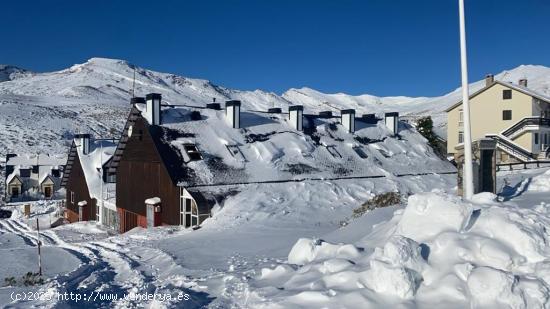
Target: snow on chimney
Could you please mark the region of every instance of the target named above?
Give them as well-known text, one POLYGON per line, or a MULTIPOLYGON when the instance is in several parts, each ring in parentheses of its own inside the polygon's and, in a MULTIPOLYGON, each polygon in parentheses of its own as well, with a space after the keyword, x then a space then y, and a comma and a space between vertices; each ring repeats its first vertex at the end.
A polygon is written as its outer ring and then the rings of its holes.
POLYGON ((303 106, 299 105, 294 105, 296 106, 290 106, 289 109, 289 118, 291 125, 294 129, 298 131, 302 131, 303 129, 303 106))
POLYGON ((485 77, 485 87, 487 87, 491 86, 494 82, 494 75, 492 74, 487 74, 485 77))
POLYGON ((354 133, 355 129, 355 111, 356 110, 352 109, 341 110, 341 122, 343 126, 347 129, 349 133, 354 133))
POLYGON ((91 135, 89 134, 76 134, 74 137, 74 141, 76 146, 81 148, 82 153, 86 156, 89 152, 90 148, 90 143, 91 135))
POLYGON ((145 98, 141 97, 132 97, 130 101, 131 105, 134 105, 139 103, 144 104, 145 104, 145 98))
POLYGON ((390 113, 385 113, 385 118, 384 116, 386 126, 388 127, 393 134, 394 135, 396 135, 398 132, 398 125, 399 113, 397 112, 388 112, 390 113))
POLYGON ((527 79, 524 78, 519 80, 519 85, 525 87, 527 87, 527 79))
POLYGON ((147 119, 151 125, 160 125, 161 123, 161 94, 155 93, 151 93, 146 95, 146 112, 145 114, 147 119))
POLYGON ((226 101, 226 118, 229 123, 232 127, 237 129, 240 128, 240 112, 241 102, 238 100, 229 100, 231 101, 226 101))

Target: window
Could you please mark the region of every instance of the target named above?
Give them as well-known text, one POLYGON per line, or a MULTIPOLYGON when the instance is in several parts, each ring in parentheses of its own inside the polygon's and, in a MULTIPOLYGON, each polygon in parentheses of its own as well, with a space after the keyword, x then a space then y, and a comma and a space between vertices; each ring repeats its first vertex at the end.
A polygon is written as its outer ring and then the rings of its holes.
POLYGON ((463 143, 464 141, 464 137, 463 132, 459 132, 458 135, 458 143, 463 143))
POLYGON ((335 158, 340 159, 338 158, 342 158, 342 156, 338 151, 334 145, 329 145, 325 147, 331 155, 335 158))
POLYGON ((503 91, 503 100, 507 100, 512 99, 512 90, 508 89, 504 90, 503 91))
POLYGON ((38 174, 39 172, 39 166, 37 165, 33 165, 32 169, 32 173, 34 174, 38 174))
POLYGON ((184 144, 184 149, 191 161, 193 161, 202 160, 202 156, 198 150, 195 145, 191 144, 184 144))
POLYGON ((58 178, 60 177, 60 170, 58 169, 52 169, 51 172, 52 176, 58 178))
POLYGON ((511 120, 512 118, 512 111, 510 110, 503 110, 502 117, 503 120, 511 120))
POLYGON ((70 193, 70 200, 72 204, 74 204, 75 198, 75 194, 72 190, 70 193))
POLYGON ((538 145, 539 143, 539 133, 534 133, 534 141, 535 145, 538 145))
POLYGON ((183 225, 185 228, 198 226, 199 222, 198 217, 198 209, 196 204, 193 199, 184 196, 184 188, 180 188, 180 225, 183 225))
POLYGON ((463 126, 463 110, 460 110, 459 113, 459 121, 458 125, 461 126, 463 126))
POLYGON ((11 197, 16 198, 19 196, 19 187, 13 186, 15 187, 12 187, 11 193, 11 197))

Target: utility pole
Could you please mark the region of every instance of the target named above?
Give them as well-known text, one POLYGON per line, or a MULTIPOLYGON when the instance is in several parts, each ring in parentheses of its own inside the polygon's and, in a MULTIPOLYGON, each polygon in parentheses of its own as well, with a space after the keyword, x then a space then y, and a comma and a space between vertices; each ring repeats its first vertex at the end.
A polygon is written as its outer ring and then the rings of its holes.
POLYGON ((461 61, 461 70, 462 88, 463 106, 464 128, 464 168, 463 187, 464 197, 468 200, 472 198, 474 192, 473 183, 473 173, 472 148, 470 114, 469 93, 468 74, 466 41, 465 20, 464 0, 459 0, 460 45, 461 61))
POLYGON ((41 245, 39 229, 39 219, 37 216, 36 220, 37 236, 38 258, 38 260, 39 276, 42 276, 41 256, 41 245))

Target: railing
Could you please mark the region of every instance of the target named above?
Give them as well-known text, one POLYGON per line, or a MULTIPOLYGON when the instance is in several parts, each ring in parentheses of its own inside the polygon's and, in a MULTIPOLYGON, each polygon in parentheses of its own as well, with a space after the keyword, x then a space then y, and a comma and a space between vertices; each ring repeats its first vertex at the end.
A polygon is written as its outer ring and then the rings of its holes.
POLYGON ((508 137, 517 132, 521 130, 525 127, 530 125, 535 126, 550 126, 550 120, 549 118, 537 117, 525 117, 507 129, 501 132, 502 135, 508 137))
POLYGON ((518 145, 506 138, 507 137, 491 134, 486 135, 486 137, 491 138, 497 141, 497 145, 505 151, 510 154, 522 161, 533 161, 534 159, 529 151, 518 145))

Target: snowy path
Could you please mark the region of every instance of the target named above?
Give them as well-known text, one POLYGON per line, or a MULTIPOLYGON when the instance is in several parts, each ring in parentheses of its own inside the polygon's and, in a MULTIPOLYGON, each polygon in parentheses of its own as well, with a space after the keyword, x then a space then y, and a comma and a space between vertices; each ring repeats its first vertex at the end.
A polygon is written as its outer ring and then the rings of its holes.
MULTIPOLYGON (((81 308, 126 308, 141 307, 147 304, 152 307, 165 306, 169 307, 176 305, 175 301, 166 300, 159 302, 125 298, 125 296, 147 293, 157 293, 170 294, 175 299, 180 295, 188 295, 189 299, 185 302, 186 308, 201 308, 213 299, 205 292, 192 290, 200 286, 196 282, 185 275, 186 270, 176 264, 173 258, 160 250, 154 248, 145 239, 123 236, 113 237, 98 241, 69 243, 63 240, 52 230, 40 231, 40 240, 44 247, 53 247, 60 248, 76 258, 80 264, 77 268, 63 275, 55 276, 37 291, 47 293, 78 293, 85 298, 90 297, 90 301, 82 301, 78 304, 73 300, 48 300, 32 302, 41 307, 73 307, 77 305, 81 308)), ((0 223, 0 234, 10 234, 22 239, 26 248, 37 246, 37 232, 18 219, 2 219, 0 223)), ((15 307, 22 306, 26 302, 11 303, 15 307)), ((208 278, 199 278, 200 281, 208 278)))

